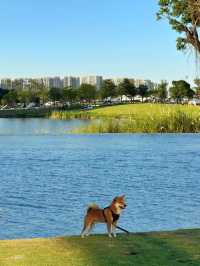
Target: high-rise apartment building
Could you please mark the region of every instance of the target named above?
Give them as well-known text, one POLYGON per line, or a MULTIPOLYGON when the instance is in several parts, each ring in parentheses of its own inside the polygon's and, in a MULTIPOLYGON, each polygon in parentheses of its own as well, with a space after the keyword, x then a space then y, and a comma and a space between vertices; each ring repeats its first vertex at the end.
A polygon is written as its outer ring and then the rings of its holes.
POLYGON ((97 87, 98 90, 101 86, 103 81, 103 77, 101 76, 83 76, 85 77, 81 77, 80 80, 80 85, 83 84, 89 84, 97 87))
POLYGON ((63 83, 60 77, 54 77, 53 80, 53 87, 56 88, 62 88, 63 87, 63 83))
POLYGON ((33 80, 39 85, 44 85, 44 82, 42 78, 37 78, 33 80))
POLYGON ((1 79, 0 86, 0 88, 8 90, 12 89, 12 80, 7 78, 5 79, 1 79))
POLYGON ((125 78, 114 78, 112 79, 113 83, 117 86, 125 80, 123 79, 127 79, 133 84, 135 84, 135 80, 131 78, 127 78, 123 77, 125 78))
POLYGON ((31 88, 32 83, 32 79, 28 78, 24 78, 23 81, 23 89, 27 89, 31 88))
POLYGON ((43 78, 44 86, 49 89, 50 88, 54 87, 53 86, 53 78, 48 77, 44 77, 46 78, 43 78))
POLYGON ((155 83, 150 80, 145 80, 145 84, 148 88, 150 90, 154 90, 156 85, 155 83))
POLYGON ((63 83, 63 87, 65 87, 78 88, 80 85, 80 78, 78 77, 66 76, 65 78, 64 76, 63 83))
POLYGON ((141 85, 145 85, 145 80, 139 79, 135 79, 134 84, 136 88, 137 86, 137 88, 141 85))
POLYGON ((43 82, 45 87, 49 89, 50 88, 61 88, 63 87, 63 83, 60 77, 45 77, 44 79, 43 77, 43 82))
POLYGON ((16 79, 12 80, 12 89, 22 89, 23 88, 24 80, 23 78, 18 78, 20 79, 16 79))

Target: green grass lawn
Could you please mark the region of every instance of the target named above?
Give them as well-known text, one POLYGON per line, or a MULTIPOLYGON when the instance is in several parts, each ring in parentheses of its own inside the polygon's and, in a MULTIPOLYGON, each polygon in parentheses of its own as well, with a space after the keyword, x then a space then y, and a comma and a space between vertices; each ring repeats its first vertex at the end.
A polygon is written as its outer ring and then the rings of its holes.
POLYGON ((117 118, 136 117, 138 116, 143 117, 147 116, 151 117, 156 116, 158 117, 167 115, 171 115, 176 112, 178 111, 187 113, 194 116, 199 115, 200 115, 200 108, 195 106, 187 105, 179 105, 175 104, 171 105, 167 104, 123 104, 125 105, 120 105, 110 106, 102 108, 94 109, 88 112, 91 116, 96 117, 103 117, 107 118, 108 117, 117 118))
POLYGON ((88 238, 82 239, 79 237, 63 237, 44 239, 20 240, 16 240, 0 241, 0 265, 3 266, 115 266, 120 265, 129 266, 179 266, 183 265, 200 266, 200 229, 193 230, 181 230, 173 232, 149 233, 125 235, 121 234, 115 239, 110 239, 106 236, 102 235, 89 236, 88 238))
POLYGON ((91 119, 92 121, 88 126, 75 129, 74 133, 200 133, 200 107, 185 105, 150 104, 123 104, 125 105, 120 105, 98 108, 89 111, 57 112, 53 112, 51 116, 52 119, 71 119, 75 118, 84 119, 91 119))

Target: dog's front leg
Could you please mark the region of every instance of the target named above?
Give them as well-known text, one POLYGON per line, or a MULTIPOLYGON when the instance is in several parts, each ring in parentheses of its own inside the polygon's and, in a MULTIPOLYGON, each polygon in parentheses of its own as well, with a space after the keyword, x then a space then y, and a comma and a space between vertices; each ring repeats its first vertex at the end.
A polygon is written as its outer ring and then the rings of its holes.
POLYGON ((107 223, 108 236, 111 238, 112 238, 112 223, 107 223))
POLYGON ((117 223, 115 222, 112 226, 112 233, 114 237, 118 236, 116 234, 116 227, 117 223))

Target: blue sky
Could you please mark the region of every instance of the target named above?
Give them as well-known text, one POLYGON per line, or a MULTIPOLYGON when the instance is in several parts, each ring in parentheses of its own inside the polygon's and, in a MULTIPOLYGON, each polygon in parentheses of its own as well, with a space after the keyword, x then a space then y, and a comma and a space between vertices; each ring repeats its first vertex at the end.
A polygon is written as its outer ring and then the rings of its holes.
POLYGON ((176 33, 172 32, 166 22, 157 22, 155 18, 157 7, 157 0, 56 0, 0 0, 0 34, 1 38, 0 53, 0 77, 33 77, 53 75, 64 75, 71 74, 76 75, 99 74, 107 77, 116 76, 122 76, 151 79, 155 81, 162 79, 172 80, 177 79, 186 79, 191 80, 196 76, 193 57, 177 51, 175 45, 176 33))

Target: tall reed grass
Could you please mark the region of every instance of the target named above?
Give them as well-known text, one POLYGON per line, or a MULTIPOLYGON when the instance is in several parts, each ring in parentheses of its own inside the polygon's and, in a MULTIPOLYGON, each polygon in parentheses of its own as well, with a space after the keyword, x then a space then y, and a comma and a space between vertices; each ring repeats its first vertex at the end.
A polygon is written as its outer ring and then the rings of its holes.
POLYGON ((62 120, 79 119, 91 119, 91 114, 89 112, 79 111, 53 111, 50 115, 50 119, 58 120, 62 120))
POLYGON ((200 133, 200 108, 192 106, 170 105, 146 104, 138 104, 132 105, 128 105, 112 106, 89 111, 71 112, 54 112, 51 117, 54 119, 92 119, 91 123, 87 126, 82 127, 74 130, 75 133, 200 133))

